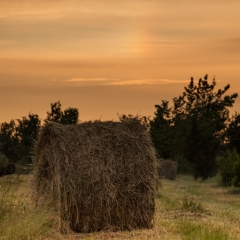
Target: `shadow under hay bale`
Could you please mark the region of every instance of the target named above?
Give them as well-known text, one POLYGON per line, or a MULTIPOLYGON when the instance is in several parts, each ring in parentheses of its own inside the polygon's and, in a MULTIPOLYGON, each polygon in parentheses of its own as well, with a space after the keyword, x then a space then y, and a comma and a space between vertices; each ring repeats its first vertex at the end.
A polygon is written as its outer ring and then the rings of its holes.
POLYGON ((155 152, 149 134, 143 125, 136 119, 120 122, 102 122, 98 121, 94 122, 87 122, 76 125, 61 125, 57 123, 51 123, 46 125, 41 131, 38 140, 35 145, 35 151, 33 167, 33 187, 35 204, 39 206, 53 203, 57 210, 60 221, 60 229, 63 233, 69 227, 72 231, 85 233, 103 230, 129 230, 137 228, 148 228, 152 227, 155 209, 155 203, 157 163, 155 152))
POLYGON ((162 159, 158 159, 159 163, 158 172, 159 176, 164 177, 167 179, 171 180, 175 180, 176 179, 178 164, 177 162, 170 160, 162 159))

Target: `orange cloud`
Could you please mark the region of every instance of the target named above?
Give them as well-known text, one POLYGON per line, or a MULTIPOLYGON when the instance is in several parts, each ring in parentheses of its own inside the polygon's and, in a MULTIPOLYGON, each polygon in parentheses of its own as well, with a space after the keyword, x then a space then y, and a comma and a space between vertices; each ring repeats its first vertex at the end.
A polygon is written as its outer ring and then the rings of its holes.
POLYGON ((112 85, 119 86, 128 85, 126 86, 133 85, 155 85, 164 84, 183 83, 187 83, 190 81, 188 80, 179 80, 161 79, 138 79, 140 80, 136 80, 118 81, 109 83, 106 85, 112 85))
POLYGON ((62 81, 65 82, 98 82, 113 81, 117 81, 120 79, 116 79, 100 78, 70 78, 72 79, 64 80, 62 81))
POLYGON ((72 79, 62 80, 53 79, 50 81, 54 82, 69 83, 77 83, 77 86, 95 85, 114 86, 125 86, 144 85, 150 85, 169 84, 183 83, 187 83, 190 81, 188 80, 184 80, 164 79, 145 79, 125 80, 115 79, 105 78, 70 78, 72 79))

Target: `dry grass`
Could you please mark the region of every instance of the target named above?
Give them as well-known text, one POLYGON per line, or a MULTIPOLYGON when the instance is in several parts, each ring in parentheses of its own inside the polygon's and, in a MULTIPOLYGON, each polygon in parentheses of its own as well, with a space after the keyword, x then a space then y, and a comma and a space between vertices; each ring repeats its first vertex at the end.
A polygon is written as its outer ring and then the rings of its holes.
POLYGON ((25 175, 12 175, 10 176, 5 176, 0 178, 0 239, 12 240, 23 239, 40 239, 46 237, 52 230, 53 224, 55 220, 53 215, 50 209, 45 209, 37 210, 32 207, 30 195, 31 190, 30 185, 29 177, 25 175))
POLYGON ((56 214, 59 218, 59 229, 63 232, 67 232, 73 230, 75 232, 86 233, 104 230, 129 230, 143 228, 152 228, 155 208, 157 166, 156 155, 149 134, 137 118, 127 120, 123 122, 114 122, 110 121, 104 122, 86 122, 76 125, 64 125, 56 123, 50 123, 43 128, 36 143, 33 170, 34 177, 33 182, 34 199, 37 206, 56 205, 56 214))
MULTIPOLYGON (((5 191, 5 203, 14 202, 8 209, 4 217, 0 216, 0 239, 55 239, 62 240, 67 239, 71 240, 84 239, 88 240, 109 239, 122 239, 143 240, 147 239, 186 240, 194 239, 199 240, 207 239, 212 240, 235 240, 240 239, 240 194, 230 194, 231 188, 218 187, 215 179, 210 182, 195 182, 192 178, 183 176, 178 176, 176 181, 162 179, 162 187, 159 191, 157 202, 156 225, 151 229, 117 232, 102 232, 86 234, 60 234, 57 230, 57 220, 53 212, 44 210, 38 211, 32 209, 30 203, 30 187, 28 177, 21 175, 18 179, 15 174, 14 176, 6 176, 0 179, 1 186, 0 193, 3 197, 3 188, 10 187, 11 190, 5 191)), ((1 201, 0 209, 4 208, 1 201)))

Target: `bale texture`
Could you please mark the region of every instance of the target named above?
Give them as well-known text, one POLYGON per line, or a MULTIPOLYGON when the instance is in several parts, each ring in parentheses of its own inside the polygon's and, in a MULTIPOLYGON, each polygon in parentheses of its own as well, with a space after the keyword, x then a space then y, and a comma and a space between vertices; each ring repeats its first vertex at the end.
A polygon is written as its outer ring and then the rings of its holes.
POLYGON ((158 159, 159 163, 158 172, 159 176, 164 177, 167 179, 171 180, 175 180, 176 179, 178 164, 177 162, 167 159, 158 159))
POLYGON ((87 122, 76 125, 63 125, 56 123, 47 124, 41 131, 38 139, 35 145, 33 161, 33 180, 34 200, 37 205, 55 204, 60 224, 60 230, 63 232, 68 228, 76 232, 88 233, 103 230, 128 230, 138 228, 148 228, 152 227, 155 209, 155 201, 157 164, 155 150, 152 145, 150 137, 144 126, 137 119, 133 119, 122 122, 114 122, 110 121, 104 122, 97 121, 93 122, 87 122))

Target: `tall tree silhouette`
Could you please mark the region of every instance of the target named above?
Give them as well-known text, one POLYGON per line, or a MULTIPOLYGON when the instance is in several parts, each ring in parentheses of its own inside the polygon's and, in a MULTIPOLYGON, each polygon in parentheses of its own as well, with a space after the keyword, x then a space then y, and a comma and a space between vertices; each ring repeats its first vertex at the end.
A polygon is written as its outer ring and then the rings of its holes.
POLYGON ((18 157, 16 153, 16 146, 17 146, 19 142, 17 137, 16 136, 16 124, 14 120, 11 120, 9 123, 5 122, 0 124, 0 151, 7 157, 14 161, 16 161, 18 157))
POLYGON ((30 163, 31 161, 31 153, 34 142, 37 138, 37 136, 41 126, 41 121, 38 115, 36 114, 28 113, 30 114, 26 117, 22 117, 22 119, 17 119, 18 123, 16 127, 16 135, 18 139, 18 148, 17 146, 18 152, 18 156, 22 163, 30 163))
POLYGON ((223 90, 215 91, 216 82, 215 77, 211 83, 208 82, 208 74, 203 79, 199 79, 198 83, 196 86, 192 77, 189 84, 184 90, 184 91, 180 96, 173 99, 173 108, 168 110, 170 118, 162 113, 164 111, 159 111, 162 107, 158 105, 155 106, 157 110, 154 118, 151 123, 151 133, 154 141, 159 153, 162 157, 170 156, 173 158, 180 155, 186 159, 188 163, 192 167, 194 176, 196 178, 201 177, 204 179, 213 175, 216 173, 216 166, 215 155, 220 143, 225 137, 224 133, 229 119, 229 107, 232 107, 238 95, 237 93, 230 95, 224 95, 230 87, 229 83, 223 90), (158 138, 163 142, 165 141, 170 143, 171 147, 166 148, 164 145, 160 145, 158 138), (166 127, 166 121, 169 122, 167 131, 163 131, 166 127), (156 122, 158 122, 159 126, 156 126, 156 122), (167 149, 168 153, 163 153, 167 149))
POLYGON ((58 101, 54 103, 51 103, 51 111, 49 112, 47 112, 47 118, 43 121, 46 123, 53 122, 57 122, 63 124, 76 124, 78 123, 79 113, 77 108, 72 108, 70 107, 62 111, 62 106, 60 102, 61 101, 58 101))
POLYGON ((231 149, 232 150, 235 148, 238 153, 240 154, 240 113, 235 112, 232 116, 230 120, 229 119, 229 124, 226 131, 225 138, 226 136, 225 142, 227 143, 227 147, 231 149))
POLYGON ((44 121, 45 123, 54 122, 60 122, 62 115, 61 105, 60 101, 58 101, 54 103, 51 103, 51 111, 49 112, 47 112, 47 117, 44 121))

